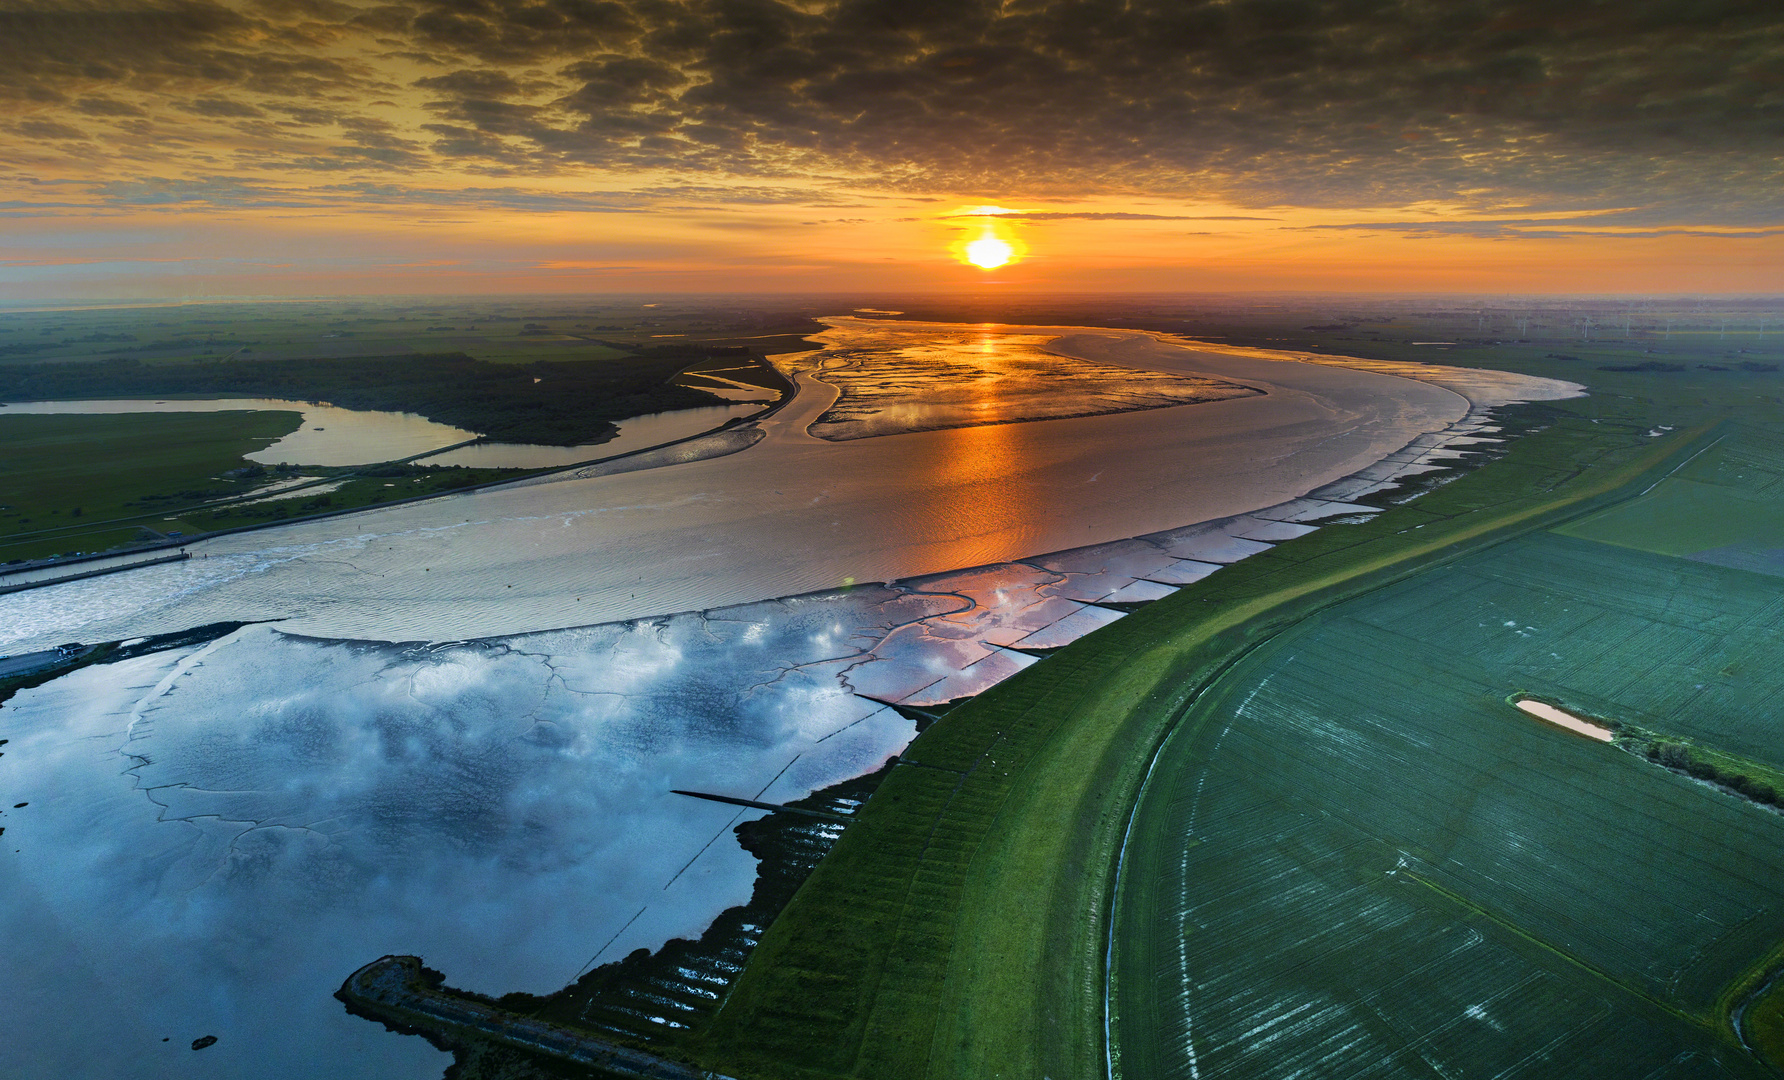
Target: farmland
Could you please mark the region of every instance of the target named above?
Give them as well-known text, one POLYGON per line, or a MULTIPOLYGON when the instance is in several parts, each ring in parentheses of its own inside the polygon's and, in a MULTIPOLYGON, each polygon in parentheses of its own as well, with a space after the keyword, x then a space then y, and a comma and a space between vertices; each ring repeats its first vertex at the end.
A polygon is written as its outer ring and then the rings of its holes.
POLYGON ((1738 439, 1725 441, 1640 498, 1593 515, 1560 530, 1566 535, 1766 573, 1784 573, 1784 560, 1778 553, 1784 546, 1784 434, 1749 428, 1738 439))
POLYGON ((278 361, 452 352, 499 364, 617 359, 656 347, 750 345, 767 352, 798 350, 800 336, 820 329, 807 315, 810 307, 728 298, 712 302, 685 299, 651 302, 646 298, 482 297, 408 301, 377 299, 267 303, 201 303, 133 308, 0 308, 0 365, 77 362, 112 358, 135 359, 152 366, 223 360, 278 361))
POLYGON ((1784 619, 1775 580, 1542 533, 1512 541, 1318 614, 1257 649, 1199 698, 1163 751, 1134 823, 1116 929, 1117 1044, 1123 1076, 1252 1076, 1304 1067, 1320 1075, 1645 1075, 1671 1063, 1671 1075, 1765 1075, 1726 1032, 1731 996, 1761 972, 1784 935, 1775 907, 1775 882, 1784 877, 1784 817, 1609 747, 1527 720, 1504 700, 1512 690, 1531 690, 1657 730, 1776 758, 1780 724, 1767 705, 1784 653, 1776 633, 1784 619))

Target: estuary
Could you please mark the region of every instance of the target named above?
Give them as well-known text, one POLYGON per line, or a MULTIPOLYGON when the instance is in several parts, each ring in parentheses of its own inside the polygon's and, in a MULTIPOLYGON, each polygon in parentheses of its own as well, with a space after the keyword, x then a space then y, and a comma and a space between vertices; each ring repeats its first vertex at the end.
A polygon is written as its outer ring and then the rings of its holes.
POLYGON ((1337 515, 1373 512, 1349 501, 1441 464, 1459 440, 1492 440, 1492 405, 1575 393, 1570 383, 1415 365, 1370 365, 1205 351, 1144 334, 1083 328, 963 327, 832 319, 823 351, 779 357, 799 394, 755 430, 657 468, 594 467, 503 488, 195 543, 191 560, 10 595, 0 601, 0 647, 14 654, 72 639, 129 641, 227 623, 187 641, 86 668, 18 694, 1 711, 0 795, 7 801, 0 867, 1 994, 19 1003, 0 1024, 2 1071, 27 1076, 45 1068, 136 1076, 436 1076, 446 1059, 426 1045, 351 1018, 328 996, 348 972, 383 953, 417 953, 471 990, 550 992, 594 964, 691 934, 748 895, 755 866, 728 831, 751 811, 672 796, 673 787, 781 803, 877 767, 913 737, 914 724, 885 702, 924 706, 971 695, 1140 603, 1337 515), (826 441, 809 432, 839 401, 824 372, 836 354, 927 348, 943 333, 979 351, 1042 345, 1086 363, 1250 388, 1244 395, 1186 405, 1000 422, 826 441))

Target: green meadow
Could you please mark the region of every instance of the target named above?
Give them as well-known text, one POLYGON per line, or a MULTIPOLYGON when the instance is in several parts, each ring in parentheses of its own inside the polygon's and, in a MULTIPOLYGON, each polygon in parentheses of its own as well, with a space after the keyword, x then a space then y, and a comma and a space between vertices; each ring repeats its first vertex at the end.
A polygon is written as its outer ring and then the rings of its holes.
POLYGON ((1300 1067, 1320 1076, 1401 1075, 1767 1075, 1729 1029, 1729 1013, 1779 958, 1784 924, 1776 912, 1776 883, 1784 878, 1784 815, 1621 750, 1541 723, 1512 708, 1508 694, 1529 691, 1581 711, 1777 762, 1784 727, 1770 706, 1784 665, 1784 608, 1777 579, 1543 533, 1513 540, 1312 616, 1253 652, 1196 698, 1161 755, 1133 826, 1115 930, 1117 1046, 1123 1076, 1259 1076, 1300 1067))
POLYGON ((244 465, 243 455, 262 449, 299 427, 301 414, 290 412, 250 412, 131 414, 99 417, 72 415, 6 415, 0 409, 0 562, 79 550, 101 550, 146 537, 145 526, 157 533, 183 531, 178 512, 207 500, 243 493, 253 485, 221 475, 244 465))

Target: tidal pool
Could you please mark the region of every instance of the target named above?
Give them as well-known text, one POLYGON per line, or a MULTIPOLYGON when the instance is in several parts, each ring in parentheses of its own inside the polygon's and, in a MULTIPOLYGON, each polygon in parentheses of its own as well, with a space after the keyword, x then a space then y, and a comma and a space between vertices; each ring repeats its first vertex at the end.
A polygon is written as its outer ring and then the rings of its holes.
POLYGON ((1530 699, 1522 699, 1516 702, 1516 708, 1551 724, 1598 741, 1613 742, 1613 732, 1604 726, 1593 723, 1549 704, 1530 699))
POLYGON ((840 398, 809 428, 812 435, 835 441, 912 432, 1092 415, 1203 403, 1260 394, 1260 388, 1183 372, 1174 373, 1088 360, 1044 347, 1055 334, 1011 332, 1005 328, 930 325, 926 333, 891 340, 872 322, 837 318, 826 333, 814 336, 828 346, 819 353, 788 356, 789 363, 838 388, 840 398))

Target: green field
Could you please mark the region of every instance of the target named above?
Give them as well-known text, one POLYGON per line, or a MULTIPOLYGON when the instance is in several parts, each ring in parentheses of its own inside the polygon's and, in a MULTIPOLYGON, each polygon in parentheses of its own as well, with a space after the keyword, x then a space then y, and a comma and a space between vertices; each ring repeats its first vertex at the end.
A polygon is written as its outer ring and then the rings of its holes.
POLYGON ((162 533, 182 529, 179 522, 141 501, 147 495, 174 512, 204 499, 242 492, 252 485, 220 478, 222 473, 245 465, 242 456, 262 449, 299 427, 301 414, 288 412, 224 412, 173 414, 127 414, 112 416, 0 415, 0 547, 0 562, 82 550, 99 550, 146 537, 140 525, 162 533))
POLYGON ((1667 555, 1691 556, 1718 564, 1784 576, 1784 439, 1784 435, 1749 428, 1739 438, 1723 442, 1640 498, 1584 519, 1561 530, 1570 535, 1667 555))
POLYGON ((414 353, 460 352, 487 362, 505 364, 626 358, 653 346, 749 345, 766 352, 797 351, 800 337, 823 329, 809 315, 834 309, 787 301, 728 298, 714 300, 558 296, 340 300, 267 303, 218 302, 134 308, 0 309, 0 365, 124 358, 161 366, 220 360, 269 361, 387 356, 414 353))
POLYGON ((1784 877, 1784 817, 1615 749, 1531 720, 1504 700, 1515 689, 1778 760, 1784 725, 1769 706, 1784 667, 1784 604, 1773 579, 1540 533, 1499 546, 1319 614, 1271 640, 1199 697, 1164 750, 1134 823, 1116 929, 1117 1045, 1124 1077, 1262 1076, 1304 1068, 1321 1077, 1363 1076, 1766 1075, 1725 1032, 1731 998, 1784 939, 1776 886, 1784 877), (1733 655, 1742 674, 1723 673, 1733 655))

